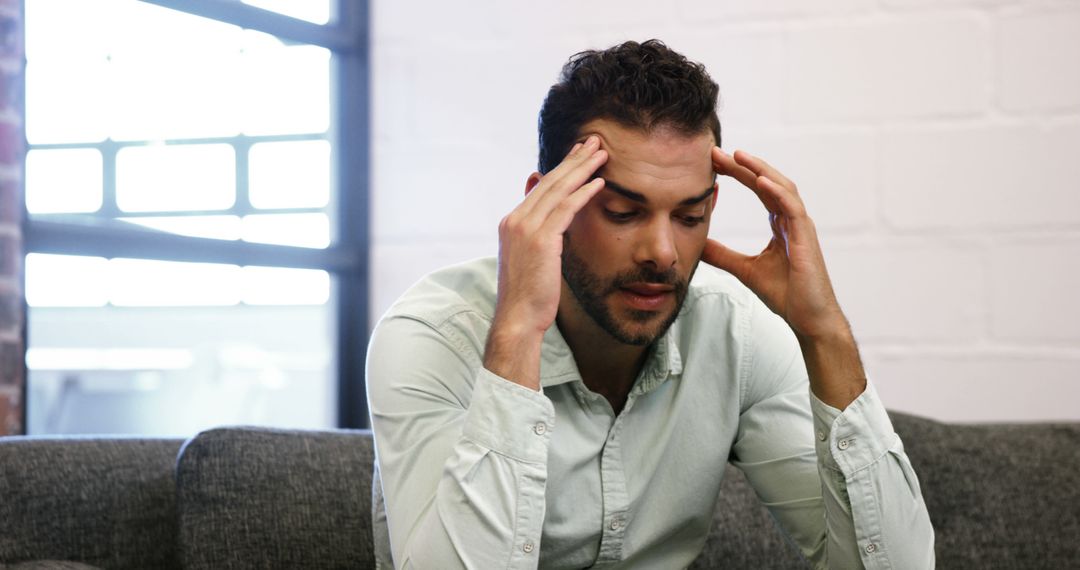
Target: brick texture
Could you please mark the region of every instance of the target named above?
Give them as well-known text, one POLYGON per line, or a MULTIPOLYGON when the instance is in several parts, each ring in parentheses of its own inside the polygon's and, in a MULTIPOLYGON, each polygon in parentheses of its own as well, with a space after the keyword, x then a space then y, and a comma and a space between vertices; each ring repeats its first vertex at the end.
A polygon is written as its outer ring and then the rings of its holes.
MULTIPOLYGON (((449 4, 418 11, 393 0, 376 0, 373 7, 373 268, 373 318, 427 270, 497 250, 496 222, 521 199, 525 177, 536 167, 536 111, 569 54, 629 39, 660 38, 692 59, 703 62, 719 84, 725 148, 753 151, 795 179, 817 224, 835 285, 888 406, 951 421, 1079 419, 1080 295, 1080 159, 1080 5, 1074 0, 907 0, 802 2, 798 0, 677 0, 669 10, 643 0, 589 3, 560 0, 526 5, 488 1, 466 8, 449 4)), ((710 234, 741 251, 758 252, 770 235, 764 212, 752 194, 731 181, 721 181, 722 191, 710 234)))
POLYGON ((23 324, 25 320, 25 305, 22 292, 21 187, 24 147, 23 124, 23 32, 21 2, 0 2, 0 435, 19 434, 26 432, 22 406, 25 396, 26 377, 24 355, 23 324))

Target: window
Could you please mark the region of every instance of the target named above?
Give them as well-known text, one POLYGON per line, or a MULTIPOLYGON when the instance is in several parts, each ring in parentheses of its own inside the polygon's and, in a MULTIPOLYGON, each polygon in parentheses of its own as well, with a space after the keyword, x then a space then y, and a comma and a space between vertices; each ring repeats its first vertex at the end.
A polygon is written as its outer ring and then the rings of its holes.
POLYGON ((26 131, 29 145, 26 158, 28 350, 28 433, 126 433, 187 435, 210 426, 235 423, 304 427, 364 427, 366 419, 362 385, 363 348, 366 344, 367 178, 366 4, 347 0, 244 0, 38 0, 26 3, 26 131))

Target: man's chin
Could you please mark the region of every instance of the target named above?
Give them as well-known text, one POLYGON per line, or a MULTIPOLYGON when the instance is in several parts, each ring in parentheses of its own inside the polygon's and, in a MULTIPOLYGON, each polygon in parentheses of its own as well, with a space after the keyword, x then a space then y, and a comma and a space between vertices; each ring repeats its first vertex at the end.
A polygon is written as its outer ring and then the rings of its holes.
MULTIPOLYGON (((616 339, 624 344, 640 346, 652 344, 667 331, 673 321, 674 311, 653 311, 625 310, 616 324, 618 329, 617 334, 613 334, 616 339)), ((617 331, 607 331, 611 334, 617 331)))

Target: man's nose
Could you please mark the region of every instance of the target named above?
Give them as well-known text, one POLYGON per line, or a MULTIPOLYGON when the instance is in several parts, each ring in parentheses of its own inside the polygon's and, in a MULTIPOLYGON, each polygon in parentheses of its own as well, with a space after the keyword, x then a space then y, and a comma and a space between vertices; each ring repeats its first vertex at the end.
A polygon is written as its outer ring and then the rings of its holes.
POLYGON ((653 264, 657 270, 664 271, 674 266, 678 260, 677 250, 674 239, 674 229, 670 220, 658 217, 643 228, 644 232, 640 235, 636 250, 636 262, 640 264, 653 264))

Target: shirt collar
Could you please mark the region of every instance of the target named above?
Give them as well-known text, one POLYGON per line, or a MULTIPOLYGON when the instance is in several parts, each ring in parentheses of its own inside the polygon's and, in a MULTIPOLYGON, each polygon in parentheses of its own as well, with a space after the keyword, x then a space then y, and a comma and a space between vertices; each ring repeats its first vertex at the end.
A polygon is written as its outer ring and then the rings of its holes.
MULTIPOLYGON (((682 373, 683 362, 679 348, 678 338, 679 320, 677 319, 668 330, 652 347, 632 392, 643 393, 652 390, 673 375, 678 375, 682 373)), ((545 333, 542 344, 540 378, 542 387, 550 387, 580 379, 580 374, 577 368, 572 352, 558 328, 554 322, 545 333)))

